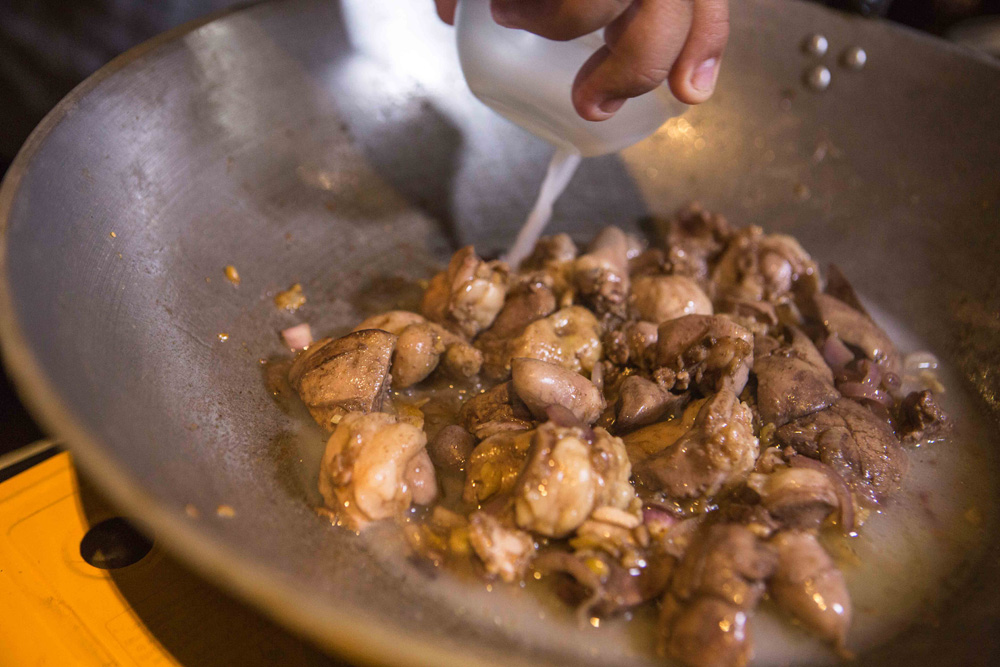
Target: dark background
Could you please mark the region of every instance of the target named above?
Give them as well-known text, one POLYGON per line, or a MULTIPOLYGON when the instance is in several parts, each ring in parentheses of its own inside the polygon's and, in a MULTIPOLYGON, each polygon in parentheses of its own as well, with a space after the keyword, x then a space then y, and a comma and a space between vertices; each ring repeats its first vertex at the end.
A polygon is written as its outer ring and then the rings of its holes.
MULTIPOLYGON (((141 42, 172 27, 216 11, 245 4, 242 0, 0 0, 0 174, 4 173, 27 136, 49 110, 77 84, 115 56, 141 42)), ((870 16, 881 16, 932 33, 973 44, 972 34, 976 44, 1000 54, 1000 0, 830 0, 826 3, 840 9, 870 16)), ((0 365, 0 455, 34 441, 43 435, 20 403, 0 365)))

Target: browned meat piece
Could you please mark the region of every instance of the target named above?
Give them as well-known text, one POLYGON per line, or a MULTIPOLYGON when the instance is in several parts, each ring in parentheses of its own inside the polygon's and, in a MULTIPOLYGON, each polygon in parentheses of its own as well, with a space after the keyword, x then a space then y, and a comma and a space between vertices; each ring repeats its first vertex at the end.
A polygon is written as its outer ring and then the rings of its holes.
POLYGON ((636 496, 629 480, 631 468, 623 442, 600 427, 591 431, 573 427, 562 427, 548 421, 535 431, 528 461, 514 491, 516 520, 518 527, 549 537, 563 537, 575 530, 599 507, 625 508, 636 496))
POLYGON ((711 301, 694 280, 683 276, 649 275, 635 278, 632 283, 631 302, 632 307, 639 319, 658 325, 681 316, 693 314, 704 315, 712 315, 713 310, 711 301))
POLYGON ((354 332, 338 339, 324 339, 315 343, 295 360, 289 372, 289 380, 317 422, 331 432, 341 417, 351 411, 370 412, 380 411, 391 404, 388 395, 391 378, 389 368, 397 337, 384 331, 372 329, 354 332))
POLYGON ((571 411, 578 419, 590 426, 595 422, 605 407, 604 397, 595 385, 585 377, 556 364, 527 358, 516 358, 511 361, 512 375, 512 389, 537 419, 546 419, 546 408, 553 405, 560 405, 571 411))
POLYGON ((848 399, 840 399, 829 408, 789 423, 777 430, 775 437, 778 442, 791 447, 801 454, 824 462, 842 476, 855 492, 875 501, 896 491, 907 466, 905 455, 895 435, 888 424, 857 403, 848 399))
POLYGON ((900 406, 900 415, 898 432, 904 444, 913 444, 942 437, 951 427, 950 419, 935 401, 933 394, 929 389, 918 392, 912 392, 905 397, 900 406))
POLYGON ((514 287, 509 293, 503 307, 492 326, 478 337, 475 344, 484 356, 484 372, 489 379, 498 380, 506 379, 509 375, 510 345, 514 338, 522 333, 529 324, 556 311, 556 298, 550 286, 541 281, 532 280, 514 287))
POLYGON ((739 231, 731 240, 713 272, 712 281, 716 288, 715 299, 733 298, 745 301, 766 301, 776 304, 789 300, 795 290, 803 290, 809 294, 818 288, 819 271, 815 263, 794 238, 780 234, 766 235, 760 227, 753 226, 739 231))
POLYGON ((539 239, 530 255, 518 267, 519 271, 543 270, 555 265, 573 261, 576 257, 578 250, 576 245, 565 232, 551 236, 546 236, 539 239))
POLYGON ((362 322, 353 330, 378 329, 394 334, 398 337, 392 363, 393 387, 399 389, 411 386, 427 378, 440 364, 452 375, 463 378, 473 377, 479 372, 482 361, 481 353, 459 336, 417 314, 406 311, 390 311, 383 314, 372 316, 362 322))
POLYGON ((471 339, 482 330, 490 326, 504 305, 509 270, 505 264, 499 261, 485 262, 476 255, 472 246, 467 246, 456 252, 449 263, 448 268, 434 276, 424 295, 421 305, 421 310, 424 316, 471 339))
POLYGON ((440 365, 450 376, 460 379, 469 379, 475 377, 480 371, 484 362, 482 353, 477 349, 463 341, 446 345, 445 352, 440 361, 440 365))
POLYGON ((629 361, 634 365, 641 367, 649 366, 651 353, 655 353, 658 336, 658 326, 650 322, 638 321, 626 324, 624 329, 625 341, 629 355, 629 361))
POLYGON ((434 471, 425 449, 426 436, 421 429, 383 413, 366 414, 351 412, 343 417, 327 443, 320 470, 319 488, 325 503, 352 529, 359 530, 373 521, 401 515, 412 503, 431 504, 437 493, 434 471))
POLYGON ((699 399, 689 404, 684 410, 681 416, 665 421, 657 422, 628 433, 623 436, 629 456, 634 468, 638 467, 642 462, 663 451, 674 444, 691 429, 707 399, 699 399))
POLYGON ((527 326, 522 334, 512 340, 508 350, 510 358, 525 357, 558 364, 575 372, 589 374, 601 356, 602 350, 599 322, 590 311, 580 306, 572 306, 560 310, 527 326))
POLYGON ((764 592, 764 582, 773 572, 776 565, 776 555, 773 548, 762 542, 746 527, 735 524, 715 524, 705 528, 696 536, 674 573, 670 588, 664 599, 659 624, 661 648, 666 655, 692 667, 745 665, 752 653, 752 640, 748 620, 764 592))
POLYGON ((753 473, 748 479, 747 485, 760 495, 762 505, 775 520, 783 526, 791 528, 809 529, 816 528, 832 513, 838 509, 841 499, 833 479, 819 470, 801 467, 780 469, 770 474, 753 473))
POLYGON ((709 279, 711 268, 725 247, 732 234, 732 228, 723 216, 705 211, 697 204, 693 204, 668 220, 654 220, 654 225, 662 237, 661 244, 666 251, 666 260, 673 274, 687 276, 705 285, 709 279))
POLYGON ((838 266, 834 264, 830 264, 827 268, 826 275, 826 285, 824 291, 827 294, 838 299, 854 309, 869 317, 871 317, 861 302, 856 292, 851 284, 838 266))
POLYGON ((639 276, 660 275, 666 275, 670 272, 670 268, 665 251, 659 248, 652 248, 643 251, 639 254, 629 260, 629 275, 633 280, 639 276))
POLYGON ((531 427, 532 416, 527 407, 513 391, 511 382, 505 382, 466 401, 459 412, 459 421, 468 431, 480 439, 504 430, 523 430, 531 427))
POLYGON ((466 463, 476 444, 476 438, 459 425, 453 424, 445 427, 428 443, 427 450, 433 463, 441 469, 454 472, 464 469, 466 463))
POLYGON ((551 288, 542 282, 532 281, 521 285, 511 291, 503 307, 492 326, 483 334, 500 339, 508 339, 521 333, 527 325, 554 312, 557 305, 556 300, 551 288))
POLYGON ((840 300, 826 294, 815 294, 814 301, 818 316, 828 331, 838 336, 840 340, 862 352, 866 358, 878 364, 887 372, 898 375, 900 371, 900 359, 897 349, 888 336, 875 322, 861 311, 856 310, 840 300))
POLYGON ((482 504, 486 500, 513 490, 529 453, 534 432, 525 430, 500 432, 482 441, 472 452, 466 465, 466 477, 463 493, 463 500, 468 503, 482 504))
POLYGON ((769 585, 770 591, 776 603, 807 629, 826 641, 842 649, 851 622, 852 608, 850 597, 842 574, 812 533, 786 530, 780 533, 771 540, 771 544, 776 548, 778 556, 777 568, 769 585))
POLYGON ((717 301, 715 312, 719 314, 727 314, 736 322, 751 331, 756 335, 764 335, 773 330, 778 324, 779 320, 775 306, 766 301, 750 301, 727 297, 723 297, 717 301))
MULTIPOLYGON (((779 346, 763 356, 757 355, 753 370, 757 378, 757 406, 762 422, 781 426, 792 420, 808 415, 828 407, 841 397, 832 381, 832 373, 812 344, 804 334, 797 332, 793 344, 779 346)), ((764 346, 757 345, 757 352, 764 346)))
POLYGON ((529 534, 515 528, 504 526, 498 519, 483 511, 477 511, 470 515, 469 524, 469 537, 470 543, 477 556, 482 560, 488 574, 498 576, 505 582, 512 583, 523 578, 535 553, 534 543, 529 534))
POLYGON ((616 432, 627 432, 656 422, 668 415, 679 412, 686 402, 686 395, 678 396, 664 390, 654 382, 637 375, 631 375, 624 379, 619 388, 619 397, 617 402, 615 426, 616 432))
POLYGON ((745 387, 753 361, 753 334, 726 317, 718 316, 689 315, 666 322, 659 327, 656 351, 656 379, 667 388, 683 391, 693 384, 705 395, 727 388, 738 394, 745 387))
POLYGON ((710 497, 745 478, 752 469, 759 452, 759 443, 753 433, 751 411, 732 391, 725 389, 703 403, 691 427, 675 442, 649 458, 635 463, 635 478, 650 491, 662 491, 669 497, 676 499, 710 497))
POLYGON ((629 242, 624 232, 615 227, 606 227, 594 238, 586 253, 576 259, 573 269, 573 283, 581 300, 588 305, 600 316, 610 314, 621 318, 625 317, 630 285, 628 270, 628 254, 629 242))
POLYGON ((544 575, 561 574, 570 577, 575 586, 563 592, 562 597, 572 604, 577 604, 579 616, 582 622, 596 615, 608 615, 629 609, 660 596, 669 582, 675 559, 664 554, 647 557, 647 564, 641 568, 627 568, 610 555, 602 552, 586 552, 571 554, 566 552, 550 550, 537 557, 532 564, 534 570, 544 575))
POLYGON ((827 363, 823 355, 812 341, 801 329, 795 328, 789 329, 791 339, 789 344, 794 355, 809 363, 820 372, 825 379, 832 381, 834 377, 833 371, 827 363))
POLYGON ((355 327, 352 331, 359 331, 369 329, 379 329, 393 334, 398 336, 404 330, 411 325, 420 324, 427 322, 426 318, 419 314, 403 310, 393 310, 368 317, 355 327))

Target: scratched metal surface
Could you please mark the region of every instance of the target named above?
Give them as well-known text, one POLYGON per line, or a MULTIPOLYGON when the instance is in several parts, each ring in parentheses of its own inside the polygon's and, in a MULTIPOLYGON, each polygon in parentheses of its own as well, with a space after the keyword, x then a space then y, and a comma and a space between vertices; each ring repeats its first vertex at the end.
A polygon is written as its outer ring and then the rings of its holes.
MULTIPOLYGON (((561 637, 533 635, 509 608, 496 608, 497 625, 436 598, 418 574, 355 539, 326 529, 308 506, 311 484, 298 478, 292 452, 274 446, 296 421, 277 407, 265 385, 258 360, 282 353, 276 331, 304 319, 320 332, 336 330, 389 303, 412 279, 425 277, 460 242, 499 249, 526 213, 551 149, 495 117, 471 98, 459 76, 449 29, 437 23, 428 4, 373 0, 293 0, 254 7, 172 33, 123 56, 82 85, 47 118, 26 145, 0 190, 0 328, 6 361, 34 413, 70 446, 89 471, 116 499, 146 519, 157 537, 201 569, 303 632, 358 659, 429 664, 611 662, 648 663, 571 629, 561 637), (294 316, 277 312, 270 297, 294 282, 302 282, 310 302, 294 316), (237 289, 222 277, 226 264, 238 266, 243 282, 237 289), (234 507, 235 517, 219 518, 212 510, 222 503, 234 507), (185 514, 188 504, 202 509, 199 521, 185 514)), ((606 223, 632 228, 643 213, 668 213, 693 198, 741 223, 793 233, 822 260, 839 262, 873 302, 964 373, 986 410, 997 410, 1000 327, 997 304, 1000 194, 1000 67, 926 37, 794 2, 754 0, 735 4, 732 44, 716 98, 622 155, 586 161, 557 208, 555 227, 585 239, 606 223), (833 82, 826 94, 810 93, 800 83, 809 61, 799 50, 801 38, 818 29, 828 35, 833 82), (835 55, 852 43, 865 46, 870 64, 857 74, 837 67, 835 55)), ((976 664, 992 654, 975 649, 998 625, 996 601, 971 595, 959 615, 862 661, 889 665, 901 657, 923 665, 960 655, 976 664)))

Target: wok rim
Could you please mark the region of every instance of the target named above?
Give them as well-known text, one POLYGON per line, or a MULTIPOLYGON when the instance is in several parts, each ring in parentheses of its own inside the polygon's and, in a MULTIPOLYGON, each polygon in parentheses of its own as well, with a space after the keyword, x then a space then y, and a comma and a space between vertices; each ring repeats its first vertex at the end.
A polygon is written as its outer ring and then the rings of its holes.
MULTIPOLYGON (((335 654, 363 664, 413 665, 448 665, 491 664, 464 648, 439 648, 412 631, 379 627, 378 618, 359 609, 342 610, 331 604, 323 604, 276 576, 271 568, 256 563, 218 538, 199 530, 197 525, 162 505, 118 465, 110 451, 76 419, 38 363, 16 316, 8 276, 8 231, 12 210, 23 178, 51 132, 91 92, 104 81, 149 54, 217 20, 269 4, 281 4, 275 0, 255 0, 189 21, 139 44, 112 59, 71 90, 39 123, 19 150, 0 183, 0 357, 18 395, 32 415, 57 442, 65 443, 87 474, 114 503, 152 530, 153 538, 207 580, 232 593, 295 634, 305 636, 335 654)), ((881 21, 878 27, 902 38, 932 43, 936 49, 988 65, 1000 72, 1000 62, 974 50, 897 24, 881 21)), ((792 12, 829 16, 841 13, 820 5, 797 1, 792 12)), ((775 0, 755 0, 755 4, 775 6, 775 0)))

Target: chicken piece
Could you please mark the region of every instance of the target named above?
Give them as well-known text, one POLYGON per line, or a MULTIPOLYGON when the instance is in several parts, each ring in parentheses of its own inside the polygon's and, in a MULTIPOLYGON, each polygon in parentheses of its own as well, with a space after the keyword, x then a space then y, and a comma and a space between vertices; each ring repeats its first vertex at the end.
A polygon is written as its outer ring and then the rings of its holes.
POLYGON ((661 452, 674 444, 692 428, 699 414, 708 399, 700 399, 690 403, 684 410, 681 416, 647 426, 623 435, 630 460, 635 468, 647 459, 661 452))
POLYGON ((342 416, 352 411, 369 412, 380 411, 391 405, 388 393, 391 380, 390 363, 397 340, 396 336, 381 330, 371 329, 351 333, 341 338, 320 340, 298 356, 289 371, 289 380, 317 422, 331 432, 342 416))
POLYGON ((907 465, 905 454, 891 428, 866 408, 851 400, 842 398, 826 409, 791 422, 779 428, 774 435, 778 443, 791 447, 802 455, 821 460, 839 473, 853 490, 872 501, 877 501, 892 494, 899 486, 907 465))
POLYGON ((673 275, 682 275, 693 279, 703 286, 707 284, 711 269, 724 249, 733 233, 730 225, 723 216, 705 211, 699 204, 692 204, 669 219, 654 219, 653 226, 660 238, 660 244, 666 252, 666 261, 673 275))
POLYGON ((898 431, 903 444, 914 444, 922 441, 941 438, 951 427, 950 418, 936 402, 930 389, 917 392, 912 392, 905 397, 901 403, 899 410, 900 414, 898 431))
POLYGON ((619 388, 619 396, 616 406, 616 415, 615 426, 616 432, 627 432, 656 422, 664 417, 680 410, 686 402, 687 396, 678 396, 664 390, 657 384, 638 375, 631 375, 624 379, 619 388))
POLYGON ((561 265, 572 261, 576 258, 578 251, 577 246, 567 234, 562 233, 540 238, 532 252, 521 264, 518 268, 519 271, 545 270, 555 265, 561 265))
POLYGON ((516 358, 511 361, 513 390, 537 419, 546 419, 546 408, 552 405, 562 405, 589 426, 596 421, 605 407, 604 397, 595 385, 585 377, 556 364, 527 358, 516 358))
POLYGON ((547 317, 537 320, 526 327, 523 333, 512 340, 509 350, 510 358, 526 357, 554 363, 578 373, 589 374, 596 362, 600 359, 602 351, 599 322, 590 311, 580 306, 573 306, 559 310, 547 317))
POLYGON ((588 305, 600 316, 610 314, 621 318, 625 317, 630 284, 628 269, 628 256, 629 242, 626 234, 616 227, 606 227, 594 238, 585 254, 576 259, 573 270, 573 283, 581 300, 588 305))
POLYGON ((838 336, 841 341, 861 351, 866 358, 874 362, 887 372, 898 376, 902 367, 899 353, 889 336, 869 317, 860 311, 856 310, 840 300, 826 294, 815 294, 814 299, 815 306, 819 318, 830 333, 838 336))
POLYGON ((635 478, 650 491, 661 491, 674 500, 714 496, 722 490, 743 480, 752 469, 759 452, 759 443, 752 430, 752 412, 733 392, 724 389, 703 403, 690 429, 675 442, 656 454, 635 464, 635 478))
POLYGON ((850 597, 842 574, 813 534, 799 531, 783 531, 770 540, 778 555, 777 568, 769 585, 770 592, 777 604, 810 631, 839 648, 842 648, 851 622, 852 608, 850 597))
POLYGON ((715 298, 729 297, 747 301, 766 301, 775 304, 790 300, 795 290, 802 290, 808 294, 818 290, 819 273, 817 265, 793 237, 779 234, 765 235, 760 227, 752 226, 738 232, 730 241, 713 272, 712 281, 716 288, 715 298))
POLYGON ((642 556, 643 567, 626 567, 615 557, 603 551, 579 550, 572 554, 563 551, 549 550, 538 556, 531 565, 537 573, 545 575, 559 574, 568 576, 575 585, 569 592, 574 600, 579 600, 578 615, 582 623, 595 616, 609 615, 630 609, 660 596, 669 582, 675 559, 659 552, 642 556))
POLYGON ((689 314, 713 315, 712 302, 693 279, 682 276, 649 275, 635 278, 632 282, 631 305, 640 320, 658 324, 689 314))
POLYGON ((774 571, 777 559, 774 549, 761 541, 746 527, 736 524, 716 524, 705 527, 697 534, 674 572, 669 591, 665 596, 659 621, 661 652, 683 664, 695 667, 745 665, 752 654, 752 638, 749 625, 750 616, 764 592, 764 582, 774 571))
POLYGON ((549 537, 563 537, 575 530, 599 507, 625 508, 636 497, 629 481, 631 467, 623 442, 600 428, 589 431, 574 427, 560 427, 549 421, 535 431, 528 460, 514 490, 516 523, 519 527, 549 537))
POLYGON ((524 430, 530 428, 532 423, 532 414, 528 408, 513 390, 511 382, 505 382, 468 400, 462 407, 459 413, 459 421, 468 431, 481 440, 497 432, 509 430, 524 430))
POLYGON ((501 431, 483 440, 470 454, 466 466, 466 477, 463 493, 463 500, 468 503, 476 503, 481 504, 494 496, 512 491, 528 457, 534 431, 501 431))
POLYGON ((545 283, 538 281, 530 281, 512 289, 503 307, 492 326, 481 334, 476 341, 476 347, 482 351, 484 359, 484 372, 489 379, 498 380, 506 379, 510 372, 510 346, 512 341, 525 330, 528 325, 553 313, 556 309, 556 299, 552 289, 545 283))
POLYGON ((762 336, 772 332, 779 322, 777 310, 774 305, 766 301, 750 301, 727 297, 722 297, 716 302, 715 309, 716 314, 726 314, 735 322, 752 332, 757 336, 762 336))
POLYGON ((497 261, 485 262, 476 255, 472 246, 466 246, 454 254, 446 270, 435 275, 423 297, 420 310, 429 319, 472 339, 482 330, 490 326, 502 308, 505 300, 509 270, 505 263, 497 261))
POLYGON ((379 329, 393 334, 398 336, 404 330, 411 325, 418 324, 422 324, 428 321, 423 316, 409 311, 399 310, 393 310, 368 317, 356 326, 352 331, 359 331, 369 329, 379 329))
POLYGON ((657 368, 654 378, 665 388, 683 392, 690 386, 694 386, 705 395, 727 388, 738 394, 745 388, 753 362, 753 334, 726 317, 718 316, 688 315, 663 323, 658 330, 655 361, 657 368))
POLYGON ((529 534, 515 528, 506 527, 495 517, 483 511, 476 511, 471 514, 469 520, 469 539, 472 547, 476 554, 484 563, 487 573, 494 576, 498 576, 505 582, 512 583, 522 579, 536 551, 535 545, 529 534))
POLYGON ((763 423, 779 426, 826 408, 840 398, 840 394, 834 386, 832 372, 808 338, 800 332, 795 332, 792 345, 779 345, 765 355, 758 354, 762 346, 755 345, 756 360, 753 369, 758 381, 757 406, 763 423))
POLYGON ((454 472, 463 470, 477 442, 475 437, 461 426, 452 423, 440 430, 427 446, 428 454, 435 465, 443 470, 454 472))
POLYGON ((335 511, 348 526, 358 531, 373 521, 401 515, 415 502, 429 505, 437 495, 434 471, 425 449, 426 436, 421 429, 383 413, 365 414, 351 411, 342 418, 327 443, 320 470, 319 488, 326 506, 335 511))
POLYGON ((441 364, 453 376, 467 378, 476 376, 482 364, 482 354, 459 336, 417 314, 406 311, 390 311, 383 314, 370 317, 357 326, 354 331, 366 329, 380 329, 398 336, 392 364, 393 387, 397 389, 407 388, 427 378, 441 364))
POLYGON ((777 469, 770 474, 753 473, 748 478, 747 485, 760 495, 762 505, 775 520, 784 527, 808 529, 818 528, 823 521, 840 506, 840 497, 830 476, 820 471, 808 468, 789 468, 777 469))
POLYGON ((628 361, 639 368, 647 368, 651 362, 651 358, 655 353, 658 336, 658 326, 651 322, 637 321, 626 324, 624 329, 625 341, 628 351, 628 361))

